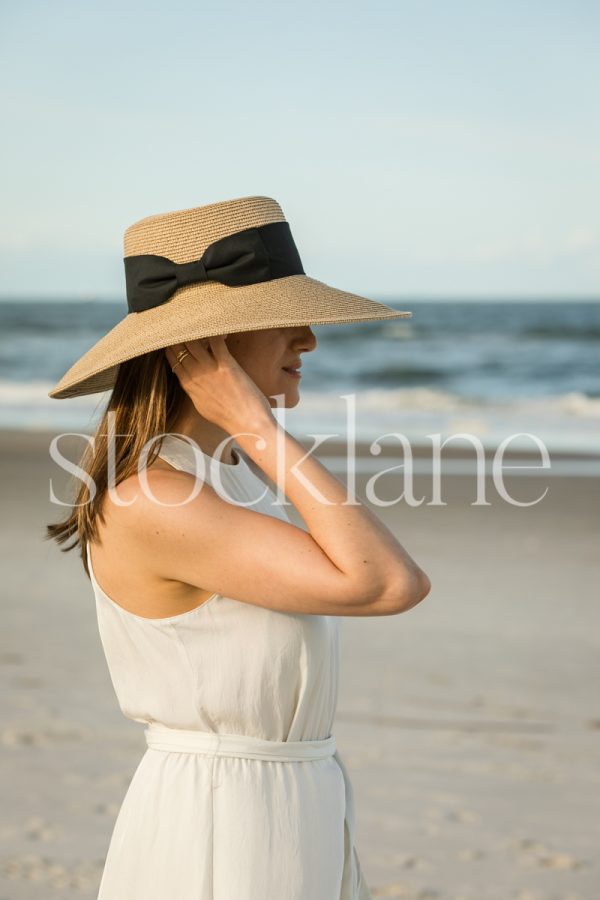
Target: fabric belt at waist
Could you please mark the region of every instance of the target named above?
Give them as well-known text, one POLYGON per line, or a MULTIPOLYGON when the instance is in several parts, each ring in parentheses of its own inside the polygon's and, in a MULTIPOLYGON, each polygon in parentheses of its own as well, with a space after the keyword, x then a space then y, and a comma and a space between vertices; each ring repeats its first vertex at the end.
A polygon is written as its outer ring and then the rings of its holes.
POLYGON ((245 735, 231 734, 222 734, 192 730, 170 728, 159 723, 149 723, 145 729, 145 736, 149 748, 159 750, 245 758, 279 761, 296 761, 322 759, 333 756, 336 752, 336 740, 333 734, 327 738, 318 740, 286 741, 274 741, 245 735))

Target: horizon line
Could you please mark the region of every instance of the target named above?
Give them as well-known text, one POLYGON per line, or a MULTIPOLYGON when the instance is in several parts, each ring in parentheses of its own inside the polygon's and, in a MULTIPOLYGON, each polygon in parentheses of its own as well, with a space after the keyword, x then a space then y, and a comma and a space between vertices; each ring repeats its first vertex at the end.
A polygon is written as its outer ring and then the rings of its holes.
MULTIPOLYGON (((584 294, 547 294, 541 293, 529 294, 503 293, 491 294, 482 292, 481 294, 443 294, 425 293, 384 295, 372 293, 372 299, 385 303, 400 304, 415 302, 535 302, 600 302, 600 295, 584 294)), ((0 303, 19 302, 92 303, 123 304, 127 309, 125 298, 114 295, 92 294, 75 294, 71 295, 57 294, 14 294, 0 294, 0 303)))

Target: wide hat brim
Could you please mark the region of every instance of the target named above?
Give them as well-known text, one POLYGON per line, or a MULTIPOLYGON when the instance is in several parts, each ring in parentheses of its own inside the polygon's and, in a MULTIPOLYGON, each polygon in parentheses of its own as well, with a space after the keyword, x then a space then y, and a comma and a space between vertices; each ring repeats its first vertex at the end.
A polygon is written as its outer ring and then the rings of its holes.
POLYGON ((411 311, 399 311, 379 302, 332 287, 309 276, 302 274, 232 288, 216 281, 200 284, 193 284, 180 288, 168 302, 142 312, 130 313, 77 360, 48 394, 49 398, 64 399, 106 391, 114 387, 120 364, 143 354, 178 343, 217 335, 288 326, 337 324, 412 317, 411 311))

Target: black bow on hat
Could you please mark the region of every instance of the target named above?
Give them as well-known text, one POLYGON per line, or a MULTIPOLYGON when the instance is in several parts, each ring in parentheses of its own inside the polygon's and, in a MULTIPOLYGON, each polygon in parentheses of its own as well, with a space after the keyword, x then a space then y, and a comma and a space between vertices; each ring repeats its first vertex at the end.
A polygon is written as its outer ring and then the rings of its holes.
POLYGON ((124 257, 127 300, 129 312, 141 312, 165 303, 180 287, 194 283, 214 280, 232 287, 247 285, 293 275, 305 273, 287 221, 282 221, 246 229, 224 237, 210 244, 199 259, 186 263, 176 263, 166 257, 148 254, 124 257))

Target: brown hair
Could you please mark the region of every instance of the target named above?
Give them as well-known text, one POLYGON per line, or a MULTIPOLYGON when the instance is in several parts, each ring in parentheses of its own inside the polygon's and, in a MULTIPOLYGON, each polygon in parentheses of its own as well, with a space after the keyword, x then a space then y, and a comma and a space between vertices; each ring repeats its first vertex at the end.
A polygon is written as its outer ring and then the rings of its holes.
MULTIPOLYGON (((115 464, 114 487, 132 474, 137 474, 138 459, 146 443, 154 436, 170 432, 182 409, 186 396, 162 349, 147 353, 120 364, 114 386, 98 427, 77 464, 89 477, 89 481, 96 489, 93 498, 86 481, 82 480, 76 494, 73 507, 65 521, 47 524, 45 539, 55 539, 61 545, 74 535, 72 544, 61 549, 65 553, 80 544, 82 564, 89 578, 86 550, 88 541, 98 538, 97 517, 104 523, 102 504, 108 488, 108 457, 109 413, 114 413, 113 438, 115 446, 115 464)), ((154 460, 160 449, 161 441, 156 441, 149 450, 148 465, 154 460)))

